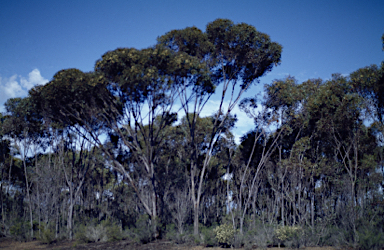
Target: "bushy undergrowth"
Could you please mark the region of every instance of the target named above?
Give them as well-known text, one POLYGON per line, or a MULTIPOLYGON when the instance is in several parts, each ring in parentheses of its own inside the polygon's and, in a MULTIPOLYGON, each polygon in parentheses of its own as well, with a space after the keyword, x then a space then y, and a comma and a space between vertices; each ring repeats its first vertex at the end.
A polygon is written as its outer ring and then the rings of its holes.
POLYGON ((56 240, 55 236, 55 232, 52 225, 46 225, 42 224, 40 227, 40 235, 39 240, 44 243, 46 244, 50 244, 52 243, 56 240))
POLYGON ((214 229, 213 232, 215 233, 215 237, 217 240, 219 244, 229 246, 233 244, 235 234, 236 230, 234 229, 232 225, 226 224, 222 224, 214 229))
POLYGON ((9 230, 11 235, 17 240, 20 241, 26 241, 30 239, 30 228, 31 228, 29 223, 24 221, 16 221, 10 228, 9 230))
MULTIPOLYGON (((312 246, 327 246, 342 247, 351 246, 353 242, 349 242, 348 232, 335 225, 323 225, 318 220, 314 227, 308 226, 303 227, 295 226, 278 226, 275 224, 256 222, 246 224, 243 234, 233 228, 232 224, 228 222, 224 222, 220 226, 214 225, 208 227, 200 225, 199 230, 200 234, 196 238, 193 234, 193 227, 191 224, 182 234, 178 231, 174 224, 170 224, 163 228, 162 238, 165 238, 178 244, 201 245, 208 247, 213 246, 232 247, 248 249, 252 249, 256 248, 265 249, 270 246, 280 245, 289 248, 295 248, 312 246)), ((98 223, 90 222, 77 227, 75 237, 78 242, 98 242, 115 241, 123 239, 130 238, 139 243, 145 244, 155 239, 154 226, 147 215, 141 215, 133 226, 122 231, 120 226, 107 220, 98 223)), ((383 249, 384 245, 384 232, 380 225, 364 225, 358 227, 358 242, 353 244, 355 249, 383 249)), ((14 235, 28 237, 29 231, 28 223, 17 222, 12 226, 11 231, 14 235)), ((49 226, 41 227, 41 241, 48 244, 55 240, 54 231, 49 226)), ((18 240, 26 240, 21 238, 18 240)))
POLYGON ((93 242, 99 242, 116 241, 121 240, 126 237, 117 224, 109 221, 105 220, 98 224, 94 222, 88 223, 88 225, 81 225, 77 228, 77 232, 75 234, 75 239, 80 242, 86 242, 84 243, 93 242))
POLYGON ((194 238, 193 234, 191 230, 184 230, 184 232, 183 233, 179 233, 179 229, 178 231, 174 224, 169 224, 168 226, 167 224, 166 235, 166 239, 167 239, 174 242, 178 244, 190 244, 194 242, 194 238))
POLYGON ((278 244, 283 244, 291 248, 292 247, 299 247, 299 237, 302 236, 302 228, 297 226, 284 226, 276 228, 274 232, 276 240, 277 240, 278 244))
POLYGON ((144 243, 144 244, 149 242, 153 239, 154 235, 154 226, 150 223, 149 216, 147 215, 141 215, 136 222, 136 227, 132 229, 133 234, 134 236, 134 240, 139 243, 144 243))
POLYGON ((363 229, 358 232, 359 238, 359 248, 362 249, 375 249, 373 250, 380 249, 384 249, 384 233, 381 231, 374 228, 366 228, 364 229, 363 229))
POLYGON ((260 224, 261 225, 257 225, 254 229, 249 230, 244 233, 243 242, 244 248, 247 249, 252 249, 256 247, 262 249, 266 249, 267 247, 268 246, 273 244, 274 230, 273 226, 268 225, 264 225, 260 224))
POLYGON ((218 244, 218 243, 214 230, 215 226, 208 227, 202 226, 200 228, 200 237, 196 239, 195 240, 196 243, 201 245, 208 246, 217 246, 218 244))
POLYGON ((91 242, 106 242, 108 241, 107 230, 105 226, 101 224, 95 226, 91 225, 86 227, 85 233, 85 237, 91 242))

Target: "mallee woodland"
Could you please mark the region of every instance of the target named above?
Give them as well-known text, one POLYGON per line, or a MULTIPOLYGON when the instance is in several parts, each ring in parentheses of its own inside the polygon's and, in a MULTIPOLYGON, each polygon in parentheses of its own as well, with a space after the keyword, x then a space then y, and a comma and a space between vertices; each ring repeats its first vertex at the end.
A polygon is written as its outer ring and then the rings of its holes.
POLYGON ((157 44, 147 49, 121 48, 107 52, 97 60, 93 72, 83 72, 77 69, 65 69, 56 73, 47 85, 33 87, 26 98, 11 98, 5 104, 5 112, 1 114, 1 165, 0 214, 1 236, 23 241, 36 239, 48 244, 65 240, 80 242, 104 242, 130 239, 142 245, 157 240, 167 240, 179 244, 250 248, 324 246, 361 249, 382 249, 384 245, 384 150, 384 65, 361 68, 347 76, 334 74, 328 80, 312 79, 300 83, 292 77, 276 80, 264 86, 264 95, 244 98, 244 93, 281 62, 282 46, 246 23, 236 24, 226 19, 217 19, 207 25, 205 31, 192 27, 170 31, 157 39, 157 44), (240 144, 236 144, 231 130, 238 120, 232 112, 237 105, 254 121, 254 129, 243 135, 240 144), (200 115, 212 97, 219 102, 209 118, 200 115))

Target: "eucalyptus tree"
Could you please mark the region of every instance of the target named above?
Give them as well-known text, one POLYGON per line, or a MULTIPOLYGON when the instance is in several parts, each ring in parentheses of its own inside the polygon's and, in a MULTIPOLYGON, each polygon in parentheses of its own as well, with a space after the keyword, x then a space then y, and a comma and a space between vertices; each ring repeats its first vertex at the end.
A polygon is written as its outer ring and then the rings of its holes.
MULTIPOLYGON (((191 185, 189 181, 191 168, 190 160, 190 154, 191 150, 189 128, 187 117, 183 117, 179 124, 172 126, 167 133, 171 133, 167 143, 168 145, 163 154, 162 160, 168 162, 162 172, 167 174, 163 178, 169 178, 168 186, 166 192, 166 203, 173 219, 180 233, 184 230, 184 224, 187 219, 190 219, 191 211, 193 211, 191 185), (173 157, 167 157, 169 153, 173 157), (182 208, 189 205, 187 209, 182 208)), ((225 204, 225 183, 222 177, 225 173, 228 162, 227 151, 235 147, 233 136, 230 131, 236 121, 233 116, 225 125, 225 135, 217 141, 213 150, 213 157, 206 171, 205 195, 202 201, 201 211, 204 225, 211 225, 212 223, 220 221, 224 212, 225 204)), ((197 117, 196 129, 195 133, 196 135, 197 163, 201 165, 205 156, 209 139, 209 133, 212 129, 213 123, 215 117, 197 117)))
POLYGON ((269 35, 256 31, 255 27, 245 24, 234 24, 231 20, 220 19, 208 24, 205 34, 196 28, 188 28, 183 31, 172 31, 159 39, 159 44, 154 47, 141 50, 120 48, 106 53, 96 63, 94 73, 84 73, 75 69, 64 70, 57 73, 51 82, 44 86, 36 88, 29 93, 36 98, 46 117, 52 121, 63 124, 68 128, 83 136, 96 145, 100 146, 110 161, 110 165, 122 173, 135 190, 146 212, 153 222, 158 216, 157 191, 158 181, 155 174, 164 137, 161 131, 175 121, 174 104, 176 100, 180 101, 181 107, 186 114, 194 114, 189 121, 189 132, 192 145, 190 154, 191 162, 190 180, 194 207, 194 233, 198 234, 199 209, 207 168, 212 157, 212 151, 216 142, 222 133, 224 123, 244 92, 259 78, 280 62, 281 45, 270 41, 269 35), (204 160, 201 166, 197 166, 197 155, 195 128, 197 117, 219 84, 223 87, 219 108, 210 133, 204 160), (119 162, 111 150, 104 147, 100 137, 103 133, 113 135, 121 146, 130 156, 127 162, 119 162))
POLYGON ((41 223, 39 223, 40 228, 44 228, 55 232, 55 237, 58 238, 61 229, 60 217, 63 220, 68 217, 64 214, 60 214, 60 207, 65 207, 68 203, 66 201, 65 184, 62 168, 63 161, 60 158, 55 146, 51 146, 56 150, 43 154, 39 154, 37 163, 39 171, 35 176, 34 182, 38 183, 32 191, 33 198, 38 204, 38 212, 40 216, 41 223), (40 226, 42 222, 43 226, 40 226))
MULTIPOLYGON (((274 178, 280 179, 271 181, 272 186, 281 198, 281 221, 289 223, 306 225, 309 210, 312 230, 315 226, 316 216, 321 217, 328 211, 343 218, 343 227, 352 232, 350 240, 356 244, 358 238, 356 221, 362 216, 357 213, 364 205, 365 198, 358 194, 370 174, 374 174, 374 167, 377 163, 373 153, 377 147, 376 140, 373 133, 374 129, 366 127, 365 123, 368 117, 376 117, 377 106, 373 95, 362 91, 368 84, 363 81, 359 88, 357 82, 358 76, 355 72, 350 78, 335 74, 329 81, 315 80, 310 80, 298 85, 293 78, 278 81, 266 86, 266 107, 270 109, 270 117, 281 125, 285 124, 290 127, 291 132, 280 140, 279 151, 273 160, 280 174, 274 174, 274 178), (344 218, 341 210, 350 209, 349 218, 344 218), (333 208, 328 206, 334 204, 333 208), (323 193, 319 194, 320 189, 323 193)), ((367 74, 368 69, 359 71, 362 79, 364 74, 375 78, 376 74, 367 74)))
POLYGON ((190 153, 191 163, 191 171, 190 178, 193 204, 194 208, 194 234, 198 235, 199 211, 200 203, 203 191, 206 170, 212 157, 212 151, 215 143, 220 136, 223 124, 237 104, 243 93, 262 76, 280 62, 282 46, 277 43, 271 41, 269 36, 256 30, 253 26, 244 23, 236 24, 227 19, 217 19, 207 25, 205 33, 194 27, 169 32, 158 39, 158 42, 177 52, 183 52, 199 59, 210 73, 210 80, 214 86, 208 84, 192 85, 187 82, 179 87, 180 101, 185 114, 194 114, 188 117, 189 131, 192 148, 190 153), (197 165, 197 156, 195 126, 198 117, 215 90, 221 84, 222 86, 221 95, 212 129, 210 133, 204 161, 201 165, 197 165))
POLYGON ((177 120, 174 104, 176 99, 179 94, 177 90, 179 85, 183 84, 182 79, 188 79, 191 83, 198 82, 207 73, 198 60, 186 54, 174 52, 162 46, 155 47, 142 50, 130 49, 119 49, 107 53, 96 63, 95 70, 102 73, 110 84, 112 91, 123 107, 123 114, 113 121, 108 122, 110 127, 128 150, 135 165, 130 169, 136 169, 140 179, 134 180, 128 166, 117 165, 119 169, 134 187, 141 202, 154 223, 158 215, 158 184, 161 180, 157 178, 156 171, 161 157, 160 153, 166 139, 163 130, 177 120))
MULTIPOLYGON (((37 86, 29 91, 29 96, 37 110, 44 118, 47 133, 49 133, 51 146, 55 153, 53 157, 58 158, 55 167, 56 171, 61 170, 70 194, 70 201, 68 207, 67 222, 69 238, 73 238, 73 212, 74 202, 84 182, 84 178, 89 168, 88 156, 89 147, 87 143, 95 144, 94 142, 99 139, 100 134, 105 130, 105 119, 110 118, 113 114, 110 110, 114 101, 106 88, 106 84, 101 76, 91 73, 84 73, 76 69, 70 69, 57 72, 49 83, 43 86, 37 86), (106 113, 100 112, 100 109, 104 110, 106 113), (75 180, 74 176, 79 178, 79 180, 75 180)), ((51 157, 51 151, 48 156, 51 157)))
MULTIPOLYGON (((278 128, 285 126, 289 133, 287 133, 279 140, 278 151, 274 157, 273 162, 281 168, 284 168, 284 171, 278 169, 280 174, 278 184, 271 180, 271 184, 275 185, 274 189, 280 199, 282 215, 284 214, 285 206, 285 202, 290 203, 294 209, 293 224, 297 216, 298 222, 303 221, 303 215, 306 214, 306 202, 303 198, 305 193, 311 199, 310 203, 311 225, 314 226, 315 210, 315 183, 318 177, 315 170, 319 165, 321 152, 319 153, 319 145, 325 144, 322 135, 317 133, 316 126, 316 119, 311 116, 308 104, 317 94, 322 83, 321 79, 314 79, 306 81, 300 84, 292 77, 287 77, 286 79, 273 81, 272 83, 265 86, 266 92, 264 99, 264 104, 267 110, 266 115, 271 121, 275 121, 278 128), (288 189, 287 188, 288 183, 296 183, 297 187, 288 189), (309 176, 310 184, 305 182, 309 176), (299 178, 294 180, 292 174, 299 178), (289 176, 286 175, 289 170, 289 176)), ((285 223, 284 216, 281 216, 282 223, 285 223)))
MULTIPOLYGON (((7 177, 7 169, 8 167, 11 171, 11 157, 12 159, 10 141, 4 137, 3 125, 5 120, 4 116, 0 113, 0 162, 1 177, 0 192, 1 198, 0 196, 1 202, 1 216, 2 218, 3 228, 5 228, 6 211, 5 204, 5 199, 8 198, 4 195, 8 194, 7 190, 8 188, 5 189, 4 186, 10 187, 11 183, 10 178, 10 173, 7 177), (8 181, 7 179, 8 176, 8 181)), ((5 231, 3 234, 6 235, 5 231)))
POLYGON ((31 153, 31 146, 38 144, 43 132, 42 125, 42 117, 36 110, 34 105, 30 98, 26 97, 27 98, 14 98, 10 99, 5 103, 6 115, 3 127, 3 133, 12 140, 13 145, 19 153, 23 164, 25 181, 26 192, 29 208, 30 229, 31 237, 33 237, 33 219, 32 202, 30 194, 30 190, 32 185, 31 176, 28 170, 27 159, 31 153))
POLYGON ((57 73, 49 83, 44 86, 33 89, 30 93, 46 118, 85 138, 95 145, 101 148, 109 160, 109 165, 119 171, 134 189, 142 205, 154 224, 158 215, 158 181, 155 173, 160 157, 159 153, 164 141, 164 135, 162 131, 176 120, 177 116, 173 111, 173 104, 177 95, 176 86, 180 83, 179 78, 184 77, 195 81, 194 77, 202 74, 204 70, 198 61, 185 54, 176 53, 160 46, 142 50, 130 49, 118 49, 106 53, 97 61, 94 73, 84 73, 75 69, 63 70, 57 73), (125 151, 130 156, 123 161, 117 159, 113 148, 104 143, 101 138, 102 134, 109 135, 109 142, 116 142, 121 150, 125 151))
POLYGON ((59 166, 63 174, 66 189, 69 195, 67 215, 67 227, 69 239, 73 240, 73 228, 74 224, 73 220, 74 214, 74 207, 76 202, 79 202, 81 192, 83 188, 88 171, 96 166, 96 162, 94 153, 96 148, 91 145, 86 139, 78 136, 69 134, 62 138, 58 147, 59 166))
POLYGON ((327 81, 323 86, 322 90, 311 104, 311 108, 315 108, 317 110, 312 109, 311 116, 318 117, 317 130, 328 135, 328 140, 333 149, 333 156, 338 166, 344 169, 348 184, 350 188, 347 201, 347 207, 351 211, 348 222, 347 228, 353 232, 351 238, 355 245, 358 242, 357 221, 359 217, 358 210, 363 208, 362 199, 357 197, 357 192, 359 185, 363 183, 361 180, 367 178, 364 176, 369 167, 375 164, 373 153, 376 146, 376 140, 364 123, 364 101, 358 93, 354 90, 353 86, 349 80, 339 75, 334 75, 332 80, 327 81))
MULTIPOLYGON (((259 190, 263 188, 261 178, 263 169, 268 163, 272 154, 273 154, 277 147, 280 137, 284 135, 285 131, 285 128, 280 129, 274 133, 268 133, 266 127, 263 127, 260 122, 255 129, 244 135, 241 139, 241 143, 236 153, 235 158, 237 158, 233 173, 233 180, 232 187, 236 205, 235 209, 239 222, 239 229, 241 234, 243 234, 244 221, 249 210, 251 203, 253 208, 253 216, 257 215, 256 206, 256 201, 258 200, 259 190)), ((232 215, 234 217, 233 212, 232 215)))

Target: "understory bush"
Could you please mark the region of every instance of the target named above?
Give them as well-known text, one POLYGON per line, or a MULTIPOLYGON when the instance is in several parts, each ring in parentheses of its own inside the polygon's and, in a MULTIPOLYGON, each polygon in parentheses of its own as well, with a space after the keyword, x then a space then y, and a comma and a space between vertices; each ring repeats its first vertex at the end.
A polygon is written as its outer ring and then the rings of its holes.
POLYGON ((40 230, 41 232, 39 240, 44 243, 46 244, 50 244, 54 242, 56 240, 55 236, 55 232, 52 225, 46 225, 42 224, 40 227, 40 230))
POLYGON ((215 237, 214 226, 209 227, 201 226, 200 231, 200 237, 197 239, 195 239, 195 242, 205 246, 217 246, 218 244, 217 238, 215 237))
POLYGON ((148 215, 145 214, 140 216, 136 222, 136 226, 137 227, 133 228, 134 239, 139 243, 144 243, 144 244, 149 242, 153 239, 154 229, 153 231, 154 226, 151 223, 148 215))
POLYGON ((274 232, 275 237, 279 245, 282 244, 289 247, 294 247, 299 248, 300 244, 299 240, 302 233, 302 228, 297 226, 281 226, 283 227, 278 227, 274 232))
POLYGON ((101 224, 97 225, 91 225, 86 227, 85 234, 86 239, 90 242, 106 242, 108 241, 107 230, 105 226, 101 224))
POLYGON ((166 238, 178 244, 193 243, 194 241, 194 237, 191 231, 190 230, 186 230, 182 233, 179 233, 179 232, 175 226, 174 224, 169 224, 167 227, 166 234, 166 238))
POLYGON ((362 249, 375 249, 373 250, 380 249, 384 249, 384 233, 380 231, 367 228, 358 232, 359 238, 359 248, 362 249))
POLYGON ((77 232, 75 234, 75 239, 81 242, 99 242, 116 241, 121 240, 125 238, 124 234, 116 223, 113 223, 108 220, 104 220, 98 224, 94 222, 87 225, 81 225, 77 228, 77 232))
POLYGON ((273 244, 274 230, 273 226, 268 225, 264 225, 260 224, 261 225, 257 225, 254 229, 247 231, 244 235, 244 248, 246 249, 250 249, 257 248, 266 249, 268 246, 273 244))
POLYGON ((74 237, 76 240, 77 241, 82 243, 86 243, 88 242, 88 238, 87 240, 85 233, 86 229, 86 226, 83 224, 77 226, 75 231, 74 233, 74 237))
POLYGON ((240 247, 244 246, 244 242, 245 238, 243 233, 242 235, 239 230, 236 230, 231 246, 237 248, 242 248, 240 247))
POLYGON ((11 235, 17 240, 20 241, 26 241, 31 238, 30 233, 30 225, 28 222, 22 221, 16 221, 10 228, 9 230, 11 235))
POLYGON ((215 237, 217 240, 219 244, 224 245, 230 246, 233 243, 236 230, 234 229, 232 225, 226 224, 222 224, 214 229, 213 232, 215 233, 215 237))

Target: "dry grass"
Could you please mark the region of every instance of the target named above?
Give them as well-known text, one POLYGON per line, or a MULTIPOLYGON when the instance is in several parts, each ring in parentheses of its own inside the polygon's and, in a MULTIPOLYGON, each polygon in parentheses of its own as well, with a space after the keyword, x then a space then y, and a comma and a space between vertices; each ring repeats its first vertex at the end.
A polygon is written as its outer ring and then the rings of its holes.
MULTIPOLYGON (((43 244, 39 241, 25 242, 21 242, 13 241, 9 239, 0 239, 0 250, 22 250, 45 249, 59 249, 63 250, 76 249, 76 250, 95 249, 107 250, 111 249, 124 249, 128 250, 132 249, 137 250, 205 250, 203 249, 212 250, 223 250, 223 248, 217 247, 212 247, 208 248, 201 246, 196 246, 178 245, 171 242, 161 241, 140 245, 127 241, 112 242, 106 243, 102 243, 76 244, 76 242, 65 241, 54 244, 49 245, 43 244)), ((301 250, 336 250, 336 248, 330 247, 310 247, 306 248, 302 248, 301 250)), ((284 248, 267 248, 273 250, 281 250, 284 248)))

